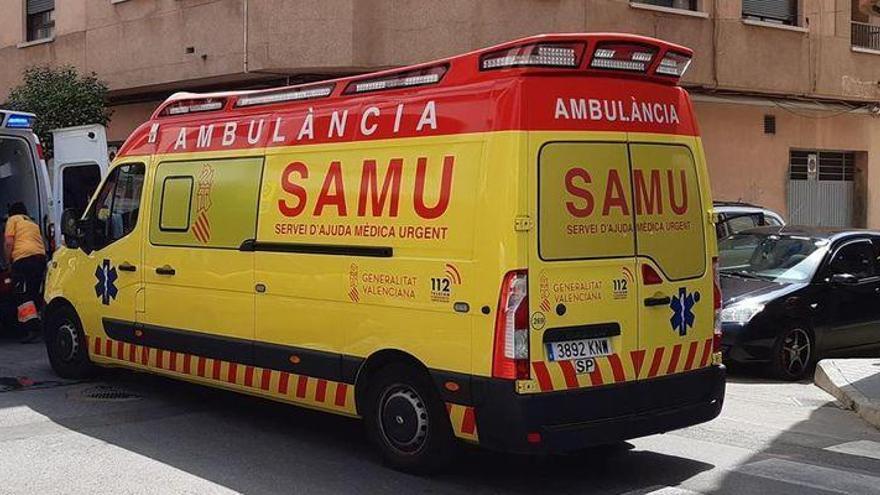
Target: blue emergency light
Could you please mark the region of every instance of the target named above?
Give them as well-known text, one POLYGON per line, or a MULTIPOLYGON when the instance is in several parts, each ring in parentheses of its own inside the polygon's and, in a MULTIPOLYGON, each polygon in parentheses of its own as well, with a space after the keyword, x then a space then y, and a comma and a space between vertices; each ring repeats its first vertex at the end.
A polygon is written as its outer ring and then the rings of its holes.
POLYGON ((5 127, 13 129, 28 129, 32 128, 33 124, 34 118, 33 116, 18 114, 10 114, 7 118, 5 127))

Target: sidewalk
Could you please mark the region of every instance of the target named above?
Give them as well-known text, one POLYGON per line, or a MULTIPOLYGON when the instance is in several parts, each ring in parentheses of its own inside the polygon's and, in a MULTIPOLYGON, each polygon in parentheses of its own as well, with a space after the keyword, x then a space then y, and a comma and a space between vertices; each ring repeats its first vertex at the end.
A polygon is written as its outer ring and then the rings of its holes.
POLYGON ((817 366, 815 374, 815 384, 836 397, 844 406, 853 410, 868 422, 880 429, 880 358, 870 358, 868 359, 828 359, 820 361, 817 366))

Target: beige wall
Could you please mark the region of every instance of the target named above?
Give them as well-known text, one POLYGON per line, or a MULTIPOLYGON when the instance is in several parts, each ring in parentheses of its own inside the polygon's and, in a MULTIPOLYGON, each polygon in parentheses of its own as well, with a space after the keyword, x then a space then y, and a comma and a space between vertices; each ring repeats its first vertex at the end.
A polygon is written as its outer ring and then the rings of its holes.
POLYGON ((154 101, 152 102, 118 105, 112 107, 113 111, 111 122, 107 130, 107 139, 111 142, 124 141, 134 129, 149 119, 153 112, 162 101, 154 101))
POLYGON ((0 0, 0 12, 2 12, 2 16, 0 16, 0 47, 13 46, 23 41, 24 31, 23 2, 12 0, 0 0))
MULTIPOLYGON (((109 83, 114 102, 150 101, 146 103, 117 104, 108 137, 121 141, 170 92, 185 89, 232 87, 285 76, 319 77, 422 62, 537 33, 584 31, 623 31, 655 36, 694 48, 695 60, 683 83, 695 93, 755 95, 787 99, 814 98, 870 103, 880 102, 880 54, 855 52, 851 46, 851 0, 801 0, 801 25, 797 30, 752 25, 741 20, 741 0, 700 0, 703 15, 684 15, 634 7, 628 0, 130 0, 114 4, 107 0, 56 0, 56 37, 53 42, 20 47, 24 35, 22 0, 0 0, 0 102, 19 79, 24 66, 41 63, 68 63, 97 74, 109 83)), ((878 177, 880 121, 865 114, 835 116, 786 111, 768 102, 763 108, 734 99, 727 103, 699 101, 696 105, 717 198, 750 200, 785 212, 789 148, 865 151, 864 173, 878 177), (776 114, 778 133, 772 137, 762 134, 763 114, 776 114)), ((880 186, 867 185, 868 224, 880 228, 880 186)))
POLYGON ((880 229, 880 188, 870 182, 880 175, 880 162, 876 158, 880 153, 880 118, 864 113, 850 113, 840 114, 840 110, 822 112, 783 104, 787 110, 771 103, 762 104, 731 98, 728 103, 708 102, 696 96, 695 109, 701 130, 714 198, 721 200, 740 200, 763 205, 788 216, 787 197, 789 154, 791 149, 807 149, 866 152, 869 159, 857 173, 857 179, 867 186, 867 226, 880 229), (776 116, 776 135, 763 134, 763 117, 767 114, 776 116))
POLYGON ((698 55, 686 81, 689 86, 788 95, 805 95, 862 100, 880 100, 880 55, 852 52, 850 45, 851 0, 802 0, 803 29, 799 31, 748 25, 741 20, 741 0, 701 1, 705 17, 665 13, 633 7, 628 0, 289 0, 130 0, 115 4, 107 0, 57 0, 55 42, 19 48, 23 35, 22 0, 0 0, 0 61, 6 69, 0 73, 0 99, 18 80, 22 68, 33 63, 72 63, 107 80, 115 94, 123 95, 173 86, 193 86, 270 77, 268 73, 295 74, 335 74, 425 61, 536 33, 575 31, 621 31, 652 35, 693 47, 698 55))

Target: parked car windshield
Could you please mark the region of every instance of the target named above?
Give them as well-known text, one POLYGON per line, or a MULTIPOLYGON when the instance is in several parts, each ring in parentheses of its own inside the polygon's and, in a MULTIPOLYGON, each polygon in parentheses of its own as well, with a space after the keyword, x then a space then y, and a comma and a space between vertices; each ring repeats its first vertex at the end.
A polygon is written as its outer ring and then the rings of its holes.
POLYGON ((751 233, 738 233, 719 241, 719 264, 722 273, 749 278, 757 278, 781 282, 805 282, 811 279, 827 250, 829 245, 828 240, 797 236, 782 236, 773 234, 751 233))

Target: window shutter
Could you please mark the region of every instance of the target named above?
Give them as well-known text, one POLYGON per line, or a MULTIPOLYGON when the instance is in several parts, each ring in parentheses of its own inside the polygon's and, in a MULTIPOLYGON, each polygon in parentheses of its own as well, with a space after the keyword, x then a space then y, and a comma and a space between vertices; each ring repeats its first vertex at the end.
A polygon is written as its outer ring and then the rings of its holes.
POLYGON ((743 17, 755 17, 763 19, 780 21, 793 25, 797 24, 797 0, 742 0, 743 17))
POLYGON ((54 10, 55 6, 55 0, 27 0, 27 14, 29 15, 36 14, 52 10, 54 10))
POLYGON ((646 4, 664 7, 697 11, 696 0, 635 0, 636 3, 646 4))

